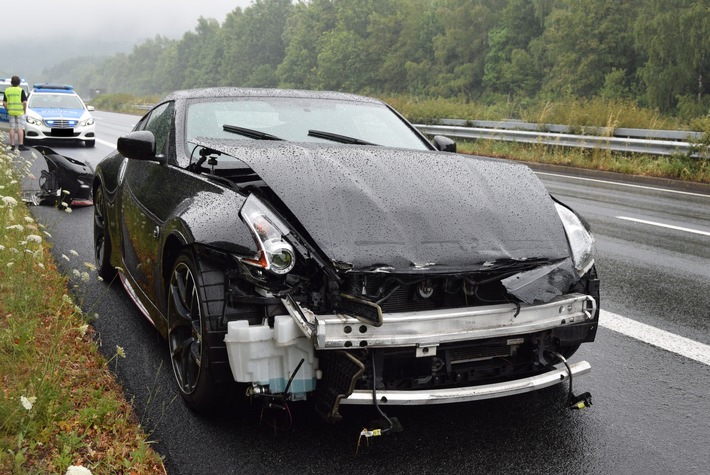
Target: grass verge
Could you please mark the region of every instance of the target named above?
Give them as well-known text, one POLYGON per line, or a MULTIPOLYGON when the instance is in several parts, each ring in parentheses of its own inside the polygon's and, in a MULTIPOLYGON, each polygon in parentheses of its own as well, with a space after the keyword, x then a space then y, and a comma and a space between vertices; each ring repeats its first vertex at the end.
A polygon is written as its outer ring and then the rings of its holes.
MULTIPOLYGON (((17 159, 0 150, 0 473, 15 474, 66 473, 69 467, 81 466, 100 474, 165 473, 162 459, 153 449, 109 367, 120 362, 125 353, 119 346, 110 360, 99 352, 89 320, 74 302, 68 289, 68 280, 58 270, 50 251, 49 234, 40 223, 35 222, 20 197, 20 178, 29 169, 17 166, 17 159)), ((75 262, 75 271, 84 280, 98 278, 92 263, 75 262)), ((69 259, 79 260, 78 256, 72 255, 69 259)))
POLYGON ((698 183, 710 183, 710 160, 690 157, 681 154, 670 156, 657 156, 638 154, 627 154, 598 149, 576 149, 535 144, 520 144, 488 140, 480 140, 472 142, 457 142, 459 152, 464 153, 537 163, 566 166, 658 178, 667 178, 698 183))

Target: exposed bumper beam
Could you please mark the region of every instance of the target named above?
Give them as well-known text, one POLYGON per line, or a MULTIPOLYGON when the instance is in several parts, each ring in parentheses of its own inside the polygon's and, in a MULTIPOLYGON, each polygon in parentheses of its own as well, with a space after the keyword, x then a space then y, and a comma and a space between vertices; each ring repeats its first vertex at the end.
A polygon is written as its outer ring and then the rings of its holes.
MULTIPOLYGON (((558 384, 570 378, 565 365, 561 363, 554 366, 554 369, 543 374, 506 382, 462 388, 456 388, 429 390, 396 391, 378 390, 376 396, 380 405, 425 405, 476 401, 520 394, 530 392, 558 384)), ((373 396, 372 391, 356 390, 346 399, 341 400, 340 404, 361 405, 373 405, 373 396)), ((587 374, 591 371, 591 365, 586 360, 569 364, 574 378, 587 374)))

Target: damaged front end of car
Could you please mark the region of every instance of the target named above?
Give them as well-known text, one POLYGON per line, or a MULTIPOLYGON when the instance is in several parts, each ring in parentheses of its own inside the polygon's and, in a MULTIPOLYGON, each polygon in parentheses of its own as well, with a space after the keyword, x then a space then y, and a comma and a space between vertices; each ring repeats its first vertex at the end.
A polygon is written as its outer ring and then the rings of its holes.
POLYGON ((594 265, 594 239, 585 222, 561 203, 554 203, 569 245, 566 257, 503 258, 461 265, 412 262, 406 267, 381 264, 362 266, 328 258, 303 231, 290 227, 282 214, 253 193, 245 202, 239 214, 252 233, 258 252, 252 256, 225 254, 227 301, 223 316, 224 342, 233 380, 248 384, 248 395, 274 405, 312 397, 322 418, 333 423, 341 419, 340 404, 406 405, 451 403, 506 396, 540 389, 591 371, 586 361, 569 364, 565 361, 582 343, 594 341, 599 313, 599 282, 594 265), (253 307, 252 318, 229 318, 229 307, 253 307))

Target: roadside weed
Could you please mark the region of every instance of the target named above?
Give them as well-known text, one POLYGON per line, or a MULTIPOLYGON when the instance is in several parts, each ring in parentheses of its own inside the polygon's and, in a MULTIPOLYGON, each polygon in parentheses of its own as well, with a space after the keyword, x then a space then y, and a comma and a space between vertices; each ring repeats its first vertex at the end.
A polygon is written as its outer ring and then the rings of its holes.
MULTIPOLYGON (((109 368, 110 361, 114 370, 119 360, 128 355, 118 346, 114 357, 107 361, 98 350, 90 320, 96 318, 86 316, 71 296, 69 279, 59 272, 51 254, 51 233, 31 217, 21 198, 21 179, 30 169, 16 155, 10 156, 0 151, 0 473, 16 474, 65 473, 71 467, 87 469, 100 474, 139 473, 165 473, 161 458, 151 447, 144 432, 109 368)), ((76 252, 68 251, 67 259, 76 268, 75 286, 97 277, 94 265, 82 261, 76 252)))

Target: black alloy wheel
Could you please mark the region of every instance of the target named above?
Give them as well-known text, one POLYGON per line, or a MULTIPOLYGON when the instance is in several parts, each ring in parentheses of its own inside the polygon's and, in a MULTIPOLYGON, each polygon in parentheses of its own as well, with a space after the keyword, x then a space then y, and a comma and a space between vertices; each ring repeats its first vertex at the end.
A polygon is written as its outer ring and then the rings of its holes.
POLYGON ((168 308, 169 322, 169 346, 172 365, 179 388, 186 395, 192 394, 196 390, 202 367, 202 315, 200 299, 194 274, 187 262, 178 262, 173 270, 170 281, 168 308))
POLYGON ((115 276, 116 270, 110 263, 111 242, 107 224, 106 211, 103 188, 99 186, 93 199, 94 205, 93 234, 94 232, 94 253, 98 274, 105 280, 110 280, 115 276))
POLYGON ((174 375, 182 396, 188 406, 197 412, 212 412, 222 409, 230 397, 231 384, 217 382, 211 368, 208 338, 208 328, 210 316, 206 300, 204 277, 199 263, 189 251, 182 251, 173 266, 167 291, 168 345, 174 375))

